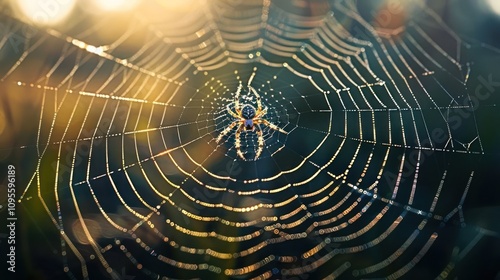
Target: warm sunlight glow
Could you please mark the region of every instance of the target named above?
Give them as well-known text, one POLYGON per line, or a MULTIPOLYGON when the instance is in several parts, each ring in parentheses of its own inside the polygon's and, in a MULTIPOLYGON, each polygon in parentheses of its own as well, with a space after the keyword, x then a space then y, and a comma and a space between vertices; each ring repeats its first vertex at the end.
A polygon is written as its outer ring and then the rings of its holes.
POLYGON ((54 25, 59 23, 67 17, 73 9, 75 5, 76 1, 74 0, 17 0, 12 2, 14 7, 18 8, 19 12, 23 14, 28 20, 38 25, 54 25))
POLYGON ((127 11, 132 9, 138 5, 139 1, 140 0, 108 0, 104 1, 100 0, 92 0, 94 6, 95 6, 105 11, 110 11, 108 12, 117 11, 127 11))
POLYGON ((168 1, 164 1, 158 2, 162 5, 169 10, 181 11, 186 10, 192 9, 194 7, 199 7, 205 3, 205 1, 197 0, 166 0, 168 1))
POLYGON ((492 10, 492 11, 498 15, 500 15, 500 1, 496 0, 486 0, 488 4, 492 10))

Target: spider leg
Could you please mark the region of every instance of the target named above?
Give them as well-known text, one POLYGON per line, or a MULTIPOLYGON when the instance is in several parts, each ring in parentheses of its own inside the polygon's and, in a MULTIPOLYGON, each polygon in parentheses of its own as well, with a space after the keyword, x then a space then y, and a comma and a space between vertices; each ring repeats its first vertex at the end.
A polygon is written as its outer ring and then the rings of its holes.
POLYGON ((235 110, 237 115, 240 115, 241 113, 241 109, 240 100, 240 93, 242 88, 242 84, 240 83, 237 89, 235 96, 235 110))
POLYGON ((260 118, 267 114, 267 107, 265 107, 260 111, 259 112, 257 109, 256 114, 254 118, 260 118))
POLYGON ((275 125, 264 119, 258 119, 255 121, 259 124, 263 124, 269 127, 274 130, 276 130, 282 133, 287 134, 289 133, 279 127, 275 125))
POLYGON ((256 151, 256 154, 254 160, 257 160, 261 154, 263 150, 264 146, 264 139, 263 135, 262 130, 259 124, 256 125, 257 129, 257 132, 256 132, 258 136, 258 147, 256 151))
POLYGON ((240 119, 240 116, 235 112, 234 112, 231 110, 229 105, 231 104, 228 104, 226 108, 228 113, 235 118, 240 119))
POLYGON ((262 112, 262 104, 260 95, 257 92, 253 87, 249 86, 249 88, 256 97, 257 106, 257 110, 256 115, 263 115, 262 112))
POLYGON ((240 121, 238 120, 236 120, 224 129, 218 136, 216 140, 216 143, 219 143, 221 139, 235 127, 240 121))
POLYGON ((244 155, 241 150, 241 143, 240 136, 242 129, 243 131, 244 125, 245 124, 240 124, 240 125, 237 130, 235 136, 235 146, 238 156, 244 160, 246 160, 245 156, 244 155))

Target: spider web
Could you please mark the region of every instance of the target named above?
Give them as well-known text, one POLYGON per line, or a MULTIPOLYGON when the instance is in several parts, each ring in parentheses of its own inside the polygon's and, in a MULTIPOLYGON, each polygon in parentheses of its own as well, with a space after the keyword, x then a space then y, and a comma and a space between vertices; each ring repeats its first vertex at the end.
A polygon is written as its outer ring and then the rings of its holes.
POLYGON ((22 165, 27 182, 18 197, 22 208, 38 221, 39 232, 48 223, 57 228, 59 243, 47 236, 59 274, 72 279, 108 277, 116 280, 129 275, 152 279, 221 278, 285 279, 384 278, 392 279, 413 276, 450 278, 471 249, 486 236, 499 235, 466 221, 463 207, 475 180, 477 164, 486 153, 478 113, 494 106, 493 100, 479 101, 468 85, 474 66, 467 53, 477 47, 460 39, 432 10, 419 2, 411 5, 411 16, 401 28, 383 29, 368 22, 355 1, 331 1, 290 2, 264 1, 204 1, 200 8, 171 18, 148 16, 154 9, 169 13, 169 7, 158 2, 143 4, 124 25, 113 30, 103 30, 118 19, 78 15, 62 30, 35 28, 5 9, 1 22, 9 32, 2 33, 0 47, 7 48, 11 39, 30 30, 14 55, 2 57, 1 84, 33 101, 33 112, 28 113, 38 124, 28 126, 30 136, 16 145, 26 159, 22 165), (255 96, 247 88, 254 87, 268 111, 263 118, 287 131, 286 135, 261 124, 265 149, 259 159, 252 160, 258 147, 257 133, 250 131, 241 133, 241 149, 249 160, 241 161, 236 152, 235 128, 218 143, 214 140, 235 119, 226 110, 233 109, 238 85, 243 84, 240 103, 256 106, 255 96), (468 232, 471 240, 450 242, 457 232, 468 232))

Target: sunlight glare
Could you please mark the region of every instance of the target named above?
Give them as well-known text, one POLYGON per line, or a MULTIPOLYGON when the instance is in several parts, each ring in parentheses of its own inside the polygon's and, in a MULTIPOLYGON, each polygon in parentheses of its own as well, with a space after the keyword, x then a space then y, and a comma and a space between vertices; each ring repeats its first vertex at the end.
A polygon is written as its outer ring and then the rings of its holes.
POLYGON ((495 14, 500 15, 500 1, 496 0, 486 0, 488 4, 492 10, 495 14))
POLYGON ((54 25, 59 23, 65 19, 70 13, 73 9, 75 5, 76 1, 74 0, 20 0, 14 1, 12 1, 13 6, 19 10, 27 19, 37 25, 54 25))
POLYGON ((104 11, 110 12, 117 11, 127 11, 131 10, 135 7, 136 7, 139 2, 139 0, 109 0, 105 1, 99 0, 93 0, 93 5, 99 8, 104 11))
POLYGON ((193 9, 193 7, 199 7, 205 3, 205 1, 195 0, 168 0, 170 1, 166 1, 158 2, 167 9, 173 11, 181 11, 193 9))

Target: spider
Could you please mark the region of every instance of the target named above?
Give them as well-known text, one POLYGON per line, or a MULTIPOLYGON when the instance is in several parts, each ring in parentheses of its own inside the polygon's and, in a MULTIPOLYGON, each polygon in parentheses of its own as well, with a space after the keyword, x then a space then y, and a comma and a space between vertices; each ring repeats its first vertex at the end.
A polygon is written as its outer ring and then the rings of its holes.
POLYGON ((238 156, 244 160, 247 160, 241 150, 241 144, 240 135, 243 130, 246 132, 251 131, 256 131, 258 138, 258 145, 254 161, 261 155, 264 147, 264 139, 261 127, 259 126, 262 124, 267 126, 272 129, 288 135, 286 131, 262 118, 267 112, 267 108, 263 108, 259 94, 256 91, 253 87, 249 86, 250 91, 256 96, 257 109, 253 106, 249 104, 240 105, 240 94, 242 87, 241 82, 235 95, 234 102, 235 102, 234 111, 230 110, 229 103, 227 106, 227 112, 236 119, 221 132, 215 141, 219 143, 221 139, 231 131, 235 126, 239 125, 235 134, 235 146, 238 156), (255 129, 257 126, 257 132, 255 129))

